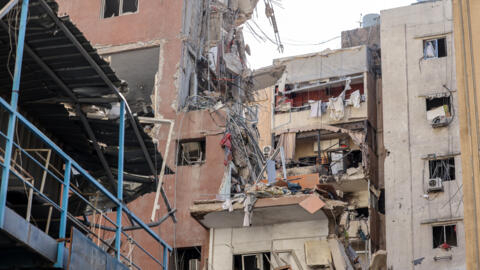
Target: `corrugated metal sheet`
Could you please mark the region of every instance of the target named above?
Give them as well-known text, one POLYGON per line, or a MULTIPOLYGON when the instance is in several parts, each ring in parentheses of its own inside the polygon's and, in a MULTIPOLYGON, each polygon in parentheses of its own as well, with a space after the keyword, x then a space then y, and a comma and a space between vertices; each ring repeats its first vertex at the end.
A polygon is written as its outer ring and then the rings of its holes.
MULTIPOLYGON (((36 123, 48 134, 70 155, 108 187, 107 177, 93 146, 78 117, 70 114, 61 102, 70 102, 68 96, 36 62, 29 54, 25 53, 23 61, 19 104, 20 110, 26 114, 32 122, 36 123)), ((26 43, 41 60, 50 67, 53 71, 74 93, 78 99, 87 98, 94 98, 97 106, 105 108, 109 108, 115 97, 113 92, 90 65, 64 33, 58 29, 54 22, 41 7, 38 0, 31 0, 26 37, 26 43)), ((125 143, 125 172, 129 174, 136 174, 147 180, 134 189, 125 192, 125 198, 127 202, 147 192, 154 190, 155 185, 145 158, 140 150, 140 146, 130 125, 127 120, 125 143)), ((8 31, 0 26, 0 96, 7 99, 10 95, 12 84, 12 79, 10 74, 14 69, 15 45, 14 30, 8 31)), ((91 126, 99 142, 106 145, 103 149, 110 168, 115 172, 117 165, 118 125, 118 120, 102 120, 88 119, 91 126)), ((121 82, 109 65, 96 52, 89 42, 72 22, 66 17, 61 20, 75 36, 85 49, 108 77, 115 85, 120 86, 121 82)), ((149 136, 143 132, 143 127, 136 121, 142 136, 152 160, 156 161, 156 165, 159 172, 163 159, 149 136)), ((15 19, 16 9, 2 19, 12 30, 17 20, 15 19)), ((56 12, 59 5, 54 1, 49 0, 48 4, 56 12)), ((0 7, 4 6, 9 0, 0 0, 0 7)), ((19 128, 19 137, 26 136, 23 130, 19 128)), ((2 117, 1 126, 7 125, 2 117)))

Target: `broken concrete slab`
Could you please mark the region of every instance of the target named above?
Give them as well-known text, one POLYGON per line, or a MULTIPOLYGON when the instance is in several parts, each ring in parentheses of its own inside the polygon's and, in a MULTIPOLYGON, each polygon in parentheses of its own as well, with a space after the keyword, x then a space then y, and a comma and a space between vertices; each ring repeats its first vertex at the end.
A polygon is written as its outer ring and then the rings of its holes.
POLYGON ((329 246, 332 256, 335 269, 340 270, 352 270, 354 269, 346 254, 345 249, 343 245, 337 237, 335 235, 335 237, 328 239, 328 242, 329 246))
POLYGON ((331 254, 328 242, 327 240, 310 240, 305 242, 305 250, 306 264, 311 267, 325 267, 331 264, 332 262, 331 254))
POLYGON ((306 199, 301 202, 300 203, 299 205, 303 207, 305 210, 311 214, 313 214, 322 208, 325 204, 317 195, 313 194, 306 199))

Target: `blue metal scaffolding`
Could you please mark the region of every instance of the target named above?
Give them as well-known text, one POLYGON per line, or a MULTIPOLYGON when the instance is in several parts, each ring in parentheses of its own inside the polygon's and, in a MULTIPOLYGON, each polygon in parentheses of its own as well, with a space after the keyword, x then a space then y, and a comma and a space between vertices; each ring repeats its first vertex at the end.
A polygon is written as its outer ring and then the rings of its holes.
POLYGON ((0 97, 0 107, 7 111, 9 115, 7 134, 0 132, 0 136, 5 139, 5 151, 3 159, 0 164, 2 170, 0 192, 0 229, 4 228, 7 203, 7 194, 9 186, 9 179, 12 174, 20 180, 28 187, 54 207, 60 212, 60 218, 56 261, 53 267, 62 268, 65 264, 63 260, 66 247, 64 239, 67 233, 67 221, 74 218, 68 212, 69 208, 68 203, 70 194, 74 194, 83 200, 91 207, 95 208, 92 204, 69 184, 73 172, 80 174, 116 206, 116 223, 105 216, 115 227, 115 249, 116 259, 120 262, 129 260, 121 252, 121 239, 122 235, 134 242, 122 228, 122 214, 125 214, 143 230, 147 232, 151 237, 163 247, 163 257, 161 261, 135 242, 134 243, 154 261, 160 265, 162 269, 167 269, 169 252, 173 249, 154 232, 123 203, 123 188, 124 156, 126 101, 120 97, 118 160, 117 194, 115 196, 101 184, 34 125, 17 111, 22 71, 22 65, 28 16, 29 0, 23 0, 21 6, 20 26, 18 32, 14 76, 10 104, 0 97), (60 204, 56 203, 29 182, 24 180, 16 171, 11 169, 12 163, 12 149, 16 148, 32 159, 32 157, 14 141, 15 128, 19 123, 23 125, 57 154, 64 161, 64 171, 63 180, 57 177, 46 167, 34 160, 39 166, 61 184, 60 204))

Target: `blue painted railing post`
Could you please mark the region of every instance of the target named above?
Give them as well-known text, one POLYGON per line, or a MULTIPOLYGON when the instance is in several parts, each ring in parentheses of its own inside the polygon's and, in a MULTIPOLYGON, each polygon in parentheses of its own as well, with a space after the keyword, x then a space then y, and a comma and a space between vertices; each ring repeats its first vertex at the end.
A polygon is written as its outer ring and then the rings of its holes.
MULTIPOLYGON (((20 26, 18 36, 16 54, 16 58, 14 76, 11 99, 11 107, 14 112, 17 110, 17 106, 20 86, 21 71, 23 58, 25 34, 26 30, 28 10, 29 0, 23 0, 20 21, 20 26)), ((4 217, 6 204, 8 185, 8 180, 10 172, 10 167, 14 136, 14 132, 16 123, 16 115, 12 111, 9 116, 7 135, 7 139, 5 149, 4 164, 1 177, 0 196, 0 228, 2 228, 4 224, 4 217)))
POLYGON ((167 270, 168 268, 168 247, 164 246, 163 245, 164 250, 163 255, 163 270, 167 270))
POLYGON ((72 170, 71 160, 67 159, 65 165, 65 169, 63 185, 63 190, 61 200, 61 207, 62 209, 60 219, 60 223, 59 240, 57 251, 57 260, 54 267, 63 268, 63 260, 65 245, 64 243, 66 234, 66 230, 68 210, 69 186, 70 186, 71 168, 72 170))
POLYGON ((121 237, 122 233, 121 234, 122 226, 121 222, 122 220, 122 213, 123 209, 122 205, 123 201, 123 178, 124 156, 124 147, 125 125, 125 101, 122 100, 120 103, 120 108, 119 131, 119 135, 118 158, 118 173, 117 194, 117 198, 120 203, 117 209, 117 217, 116 221, 117 225, 115 246, 117 259, 120 260, 121 237))

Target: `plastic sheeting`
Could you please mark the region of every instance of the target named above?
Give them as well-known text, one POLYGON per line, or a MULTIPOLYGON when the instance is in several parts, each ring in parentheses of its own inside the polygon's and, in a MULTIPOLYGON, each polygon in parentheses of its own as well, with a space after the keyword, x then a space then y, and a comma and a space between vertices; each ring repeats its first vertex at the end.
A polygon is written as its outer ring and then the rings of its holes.
POLYGON ((361 95, 359 90, 355 90, 350 96, 350 100, 354 108, 360 108, 361 99, 361 95))

